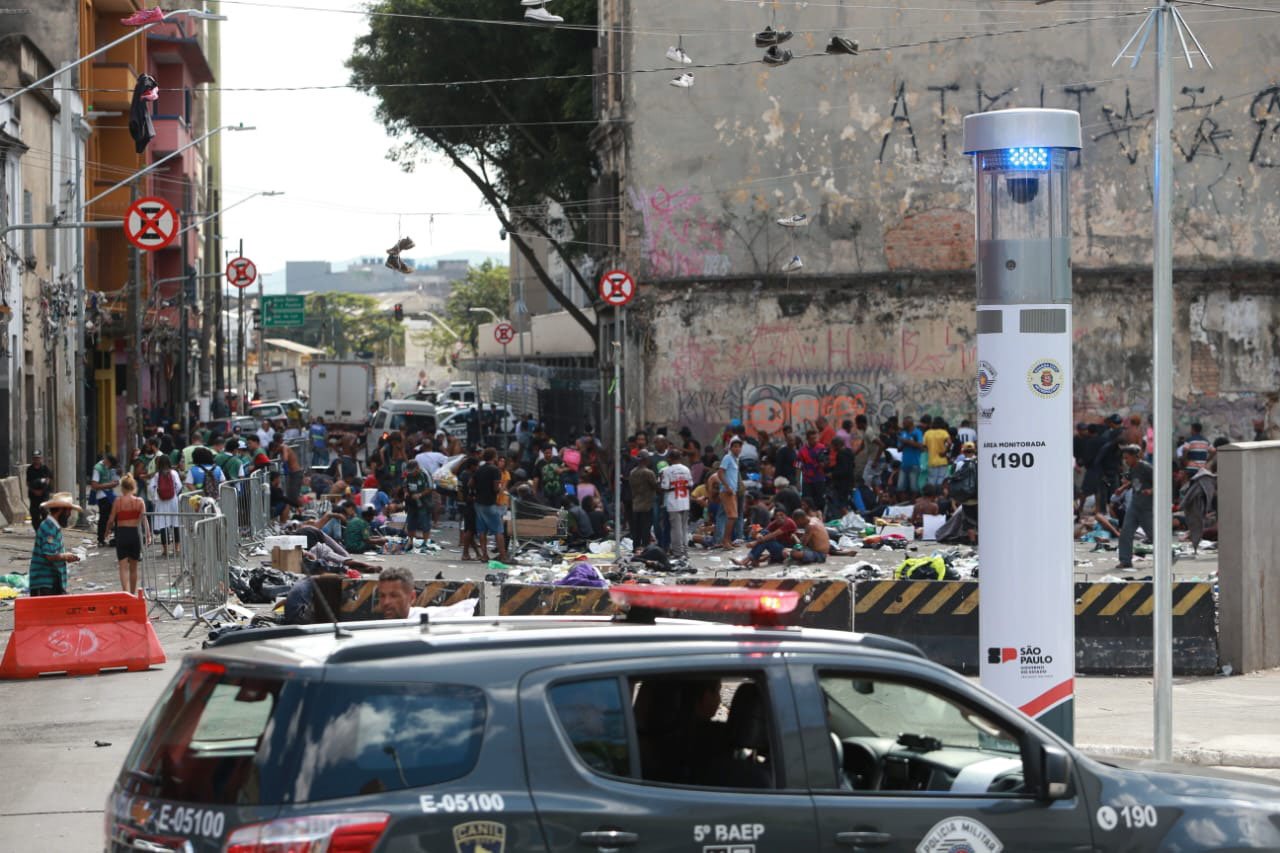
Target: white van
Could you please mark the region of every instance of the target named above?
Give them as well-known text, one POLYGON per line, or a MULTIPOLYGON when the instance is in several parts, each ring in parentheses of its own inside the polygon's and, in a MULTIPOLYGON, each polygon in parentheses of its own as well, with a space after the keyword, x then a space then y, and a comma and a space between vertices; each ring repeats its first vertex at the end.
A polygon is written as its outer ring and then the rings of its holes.
POLYGON ((368 455, 375 454, 393 431, 404 430, 411 432, 420 432, 433 437, 437 429, 436 408, 432 403, 414 400, 383 400, 373 417, 367 434, 366 449, 368 455))

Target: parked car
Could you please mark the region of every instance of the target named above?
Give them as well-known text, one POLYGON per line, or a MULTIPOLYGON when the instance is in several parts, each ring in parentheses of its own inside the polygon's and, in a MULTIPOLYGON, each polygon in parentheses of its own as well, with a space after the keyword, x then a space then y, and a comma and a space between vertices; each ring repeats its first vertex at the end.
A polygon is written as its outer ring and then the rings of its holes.
MULTIPOLYGON (((455 408, 440 416, 438 429, 442 430, 452 437, 465 438, 467 434, 467 420, 471 417, 472 407, 468 406, 464 408, 455 408)), ((502 434, 513 432, 516 416, 509 406, 496 406, 496 411, 501 421, 498 426, 498 432, 502 434)), ((482 405, 481 410, 482 419, 490 415, 490 405, 482 405)))
POLYGON ((309 418, 309 409, 303 401, 296 399, 255 403, 251 404, 248 410, 248 415, 259 420, 266 419, 274 420, 287 419, 293 412, 304 424, 309 418))
POLYGON ((234 435, 246 435, 257 431, 262 419, 249 416, 240 415, 235 417, 214 419, 200 423, 200 427, 209 430, 210 437, 220 435, 227 437, 234 435))

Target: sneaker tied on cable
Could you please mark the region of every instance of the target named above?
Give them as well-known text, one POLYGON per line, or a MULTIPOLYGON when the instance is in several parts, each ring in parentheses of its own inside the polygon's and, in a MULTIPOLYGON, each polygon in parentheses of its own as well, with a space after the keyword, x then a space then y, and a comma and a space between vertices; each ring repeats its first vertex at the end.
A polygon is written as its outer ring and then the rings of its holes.
POLYGON ((694 75, 690 72, 685 72, 670 81, 671 86, 683 88, 693 88, 695 80, 694 75))
POLYGON ((809 221, 806 214, 801 213, 785 217, 780 218, 776 220, 778 225, 789 228, 794 228, 807 225, 809 221))
POLYGON ((126 18, 121 19, 121 23, 127 26, 141 26, 156 23, 160 23, 164 21, 164 12, 159 7, 150 9, 139 9, 126 18))
POLYGON ((415 247, 414 241, 408 237, 403 237, 391 248, 387 250, 387 255, 399 255, 401 252, 411 250, 415 247))
POLYGON ((564 18, 549 12, 542 4, 532 8, 527 8, 524 13, 525 19, 541 23, 549 23, 551 24, 564 22, 564 18))
POLYGON ((857 55, 859 47, 859 42, 839 36, 833 36, 824 51, 828 54, 840 54, 857 55))
POLYGON ((763 57, 763 62, 768 65, 779 66, 784 65, 791 61, 793 55, 791 51, 786 49, 780 48, 776 45, 768 48, 763 57))
POLYGON ((389 255, 385 263, 388 268, 406 275, 413 272, 413 268, 400 258, 399 253, 389 255))
POLYGON ((764 30, 755 35, 755 43, 756 47, 766 47, 779 45, 791 39, 794 33, 785 29, 775 30, 770 26, 767 26, 764 30))
POLYGON ((687 65, 692 64, 692 60, 683 49, 677 46, 672 46, 667 49, 666 58, 673 62, 687 65))
POLYGON ((792 259, 782 267, 782 271, 788 273, 797 272, 803 268, 803 263, 799 255, 794 255, 792 259))

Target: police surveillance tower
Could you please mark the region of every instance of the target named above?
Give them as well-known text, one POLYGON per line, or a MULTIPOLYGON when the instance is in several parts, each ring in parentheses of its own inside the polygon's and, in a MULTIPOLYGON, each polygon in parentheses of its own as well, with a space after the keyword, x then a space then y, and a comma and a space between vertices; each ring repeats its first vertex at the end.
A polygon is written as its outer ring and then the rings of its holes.
POLYGON ((980 604, 979 647, 982 685, 1070 741, 1073 737, 1074 613, 1072 504, 1072 335, 1069 188, 1070 152, 1081 149, 1081 121, 1076 111, 1045 109, 1012 109, 965 116, 964 152, 974 156, 976 180, 978 415, 980 604))

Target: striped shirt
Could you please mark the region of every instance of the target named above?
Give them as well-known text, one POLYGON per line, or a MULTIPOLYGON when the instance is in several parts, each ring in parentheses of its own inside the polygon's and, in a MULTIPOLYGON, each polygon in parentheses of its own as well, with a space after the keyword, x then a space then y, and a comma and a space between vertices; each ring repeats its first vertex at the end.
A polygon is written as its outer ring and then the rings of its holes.
POLYGON ((1187 468, 1198 469, 1204 468, 1209 459, 1212 449, 1211 443, 1202 436, 1196 435, 1187 440, 1180 449, 1187 468))
POLYGON ((67 584, 66 563, 52 561, 49 557, 63 553, 62 528, 54 517, 50 514, 42 522, 37 530, 29 570, 29 585, 31 589, 52 588, 59 586, 65 591, 67 584))

